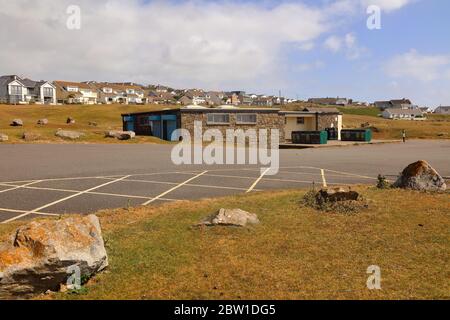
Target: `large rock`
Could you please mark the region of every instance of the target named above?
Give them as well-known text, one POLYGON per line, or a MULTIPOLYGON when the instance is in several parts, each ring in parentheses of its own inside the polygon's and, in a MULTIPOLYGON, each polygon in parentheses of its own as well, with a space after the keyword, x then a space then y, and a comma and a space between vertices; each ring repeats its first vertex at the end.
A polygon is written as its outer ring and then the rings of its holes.
POLYGON ((84 136, 86 134, 80 132, 64 130, 58 130, 55 135, 61 138, 66 139, 72 140, 76 140, 84 136))
POLYGON ((105 136, 108 138, 115 138, 119 140, 130 140, 134 138, 135 138, 136 135, 135 132, 131 131, 124 131, 112 130, 107 132, 106 132, 105 136))
POLYGON ((40 125, 47 125, 48 123, 48 119, 41 119, 39 120, 38 120, 37 124, 40 125))
POLYGON ((260 222, 256 214, 249 213, 240 209, 220 209, 218 213, 208 217, 205 220, 198 224, 198 226, 234 226, 243 227, 249 224, 259 224, 260 222))
POLYGON ((20 119, 14 119, 11 124, 11 126, 16 126, 14 127, 23 126, 23 121, 20 119))
POLYGON ((80 217, 72 217, 62 220, 34 221, 18 229, 9 243, 4 244, 0 249, 0 299, 30 298, 34 295, 44 293, 49 290, 58 291, 60 285, 66 283, 72 268, 77 265, 80 269, 82 278, 86 279, 108 266, 108 260, 102 237, 99 219, 94 215, 80 217))
POLYGON ((422 160, 411 164, 403 170, 397 181, 394 183, 394 187, 408 189, 423 191, 445 191, 447 187, 444 179, 439 174, 436 170, 431 167, 426 161, 422 160))
POLYGON ((22 139, 29 142, 32 141, 36 141, 41 139, 41 135, 38 134, 33 132, 24 132, 22 136, 22 139))
POLYGON ((0 134, 0 142, 7 142, 9 139, 8 135, 2 134, 0 134))

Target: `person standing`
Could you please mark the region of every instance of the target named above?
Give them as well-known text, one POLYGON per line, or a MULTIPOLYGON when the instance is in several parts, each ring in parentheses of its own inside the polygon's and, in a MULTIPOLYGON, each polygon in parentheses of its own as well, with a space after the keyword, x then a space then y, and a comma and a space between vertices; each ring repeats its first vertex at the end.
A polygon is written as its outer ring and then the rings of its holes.
POLYGON ((402 134, 403 143, 406 143, 406 136, 407 138, 406 134, 406 130, 404 130, 403 129, 402 134))

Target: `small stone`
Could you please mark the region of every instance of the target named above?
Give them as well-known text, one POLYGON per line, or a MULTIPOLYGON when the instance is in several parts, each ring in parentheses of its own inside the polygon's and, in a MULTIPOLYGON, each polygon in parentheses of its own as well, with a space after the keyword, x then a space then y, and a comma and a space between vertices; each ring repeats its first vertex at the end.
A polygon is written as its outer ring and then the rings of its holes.
POLYGON ((135 132, 131 131, 124 131, 113 130, 106 132, 105 137, 108 138, 115 138, 119 140, 129 140, 134 139, 136 135, 135 132))
POLYGON ((0 142, 7 142, 9 139, 8 135, 4 134, 0 134, 0 142))
POLYGON ((39 120, 38 120, 37 124, 40 125, 47 125, 48 123, 48 119, 41 119, 39 120))
POLYGON ((75 119, 74 119, 70 117, 68 117, 66 121, 67 124, 75 124, 76 123, 75 119))
POLYGON ((256 214, 251 213, 244 211, 240 209, 225 209, 221 208, 219 212, 212 215, 208 217, 196 226, 233 226, 244 227, 250 224, 259 224, 260 222, 256 214))
POLYGON ((14 119, 11 124, 11 126, 16 126, 14 127, 23 126, 23 121, 20 119, 14 119))

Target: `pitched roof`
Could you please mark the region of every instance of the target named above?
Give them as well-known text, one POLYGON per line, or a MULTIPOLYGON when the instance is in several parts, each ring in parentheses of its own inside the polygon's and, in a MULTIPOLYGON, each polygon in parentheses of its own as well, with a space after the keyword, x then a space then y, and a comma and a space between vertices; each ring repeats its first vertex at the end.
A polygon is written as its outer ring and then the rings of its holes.
POLYGON ((406 104, 410 105, 413 103, 408 99, 402 98, 404 99, 400 99, 392 100, 390 102, 395 105, 399 105, 406 104))
POLYGON ((306 107, 308 108, 304 108, 302 111, 306 112, 319 113, 340 113, 340 111, 336 108, 324 108, 306 107))
POLYGON ((385 110, 385 112, 388 112, 392 114, 396 114, 411 115, 421 115, 423 114, 421 110, 419 109, 408 109, 396 108, 393 108, 385 110))
POLYGON ((54 84, 58 86, 67 88, 68 87, 77 87, 83 89, 92 89, 91 85, 90 85, 86 83, 79 82, 61 81, 54 81, 54 84))

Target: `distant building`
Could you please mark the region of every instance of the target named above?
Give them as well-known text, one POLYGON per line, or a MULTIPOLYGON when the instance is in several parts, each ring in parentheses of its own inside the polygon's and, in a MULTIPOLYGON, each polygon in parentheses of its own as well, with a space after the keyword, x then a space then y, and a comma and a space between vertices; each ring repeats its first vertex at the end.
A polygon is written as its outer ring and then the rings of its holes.
POLYGON ((353 103, 352 99, 342 98, 336 97, 338 98, 311 98, 307 101, 310 103, 318 104, 323 105, 329 105, 342 106, 346 106, 353 103))
POLYGON ((335 130, 339 138, 342 127, 342 115, 336 108, 306 108, 300 111, 283 111, 273 108, 242 108, 230 106, 223 106, 216 108, 209 108, 197 106, 189 106, 184 108, 126 114, 122 115, 124 130, 133 131, 138 135, 145 135, 158 137, 164 140, 178 140, 179 136, 172 135, 178 129, 187 129, 193 138, 196 120, 202 122, 203 130, 214 129, 221 131, 225 138, 228 129, 265 129, 269 130, 276 129, 280 132, 280 144, 291 140, 293 131, 308 131, 335 130))
POLYGON ((424 120, 425 118, 422 112, 418 109, 407 109, 395 108, 391 108, 383 111, 382 115, 384 119, 401 120, 424 120))
POLYGON ((98 94, 96 89, 90 84, 78 82, 60 81, 54 81, 54 84, 57 90, 57 99, 58 103, 81 104, 87 104, 91 105, 93 104, 97 104, 98 94))
POLYGON ((383 111, 387 109, 416 109, 419 107, 417 106, 412 104, 411 100, 407 99, 403 98, 405 99, 392 100, 388 101, 375 101, 374 103, 375 107, 379 108, 382 112, 383 111))
POLYGON ((434 112, 435 114, 439 114, 450 115, 450 106, 441 106, 437 108, 436 109, 434 112))
POLYGON ((23 79, 16 75, 0 76, 0 101, 5 103, 18 104, 27 104, 31 103, 42 104, 56 104, 56 88, 52 83, 45 81, 35 81, 28 79, 23 79))

